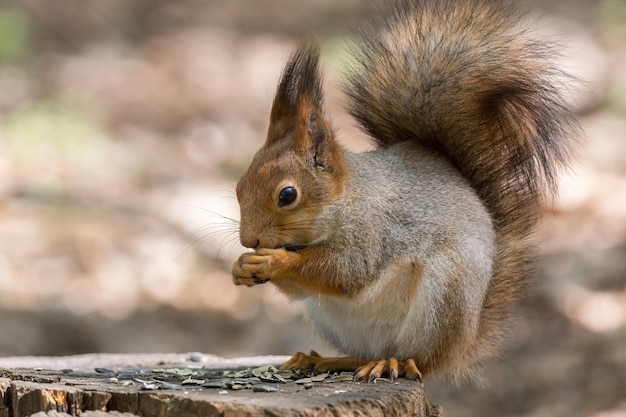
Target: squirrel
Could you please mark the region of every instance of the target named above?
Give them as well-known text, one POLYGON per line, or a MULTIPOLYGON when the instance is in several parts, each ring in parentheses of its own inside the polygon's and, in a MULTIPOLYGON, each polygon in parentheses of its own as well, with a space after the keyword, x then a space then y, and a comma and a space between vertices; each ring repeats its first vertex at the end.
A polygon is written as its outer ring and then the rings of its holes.
POLYGON ((577 124, 561 93, 562 74, 551 61, 555 47, 533 38, 522 24, 522 16, 500 2, 481 0, 394 0, 373 20, 358 29, 344 86, 349 112, 377 146, 371 151, 351 152, 343 148, 324 109, 318 40, 307 40, 295 50, 284 67, 272 106, 267 138, 235 188, 241 211, 239 241, 253 252, 243 253, 231 268, 234 284, 252 286, 270 282, 290 298, 302 301, 308 316, 322 335, 346 357, 325 358, 314 352, 296 354, 282 367, 355 371, 355 378, 372 381, 382 376, 422 380, 422 376, 437 373, 460 380, 475 377, 487 359, 497 355, 514 305, 532 273, 533 248, 532 233, 539 219, 542 205, 557 195, 557 173, 568 166, 577 124))

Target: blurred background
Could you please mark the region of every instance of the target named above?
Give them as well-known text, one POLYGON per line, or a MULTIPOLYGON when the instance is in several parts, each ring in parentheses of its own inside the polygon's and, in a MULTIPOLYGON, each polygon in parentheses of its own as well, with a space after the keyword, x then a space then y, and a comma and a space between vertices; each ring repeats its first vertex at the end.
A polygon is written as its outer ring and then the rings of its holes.
MULTIPOLYGON (((0 355, 60 355, 93 352, 176 352, 199 351, 226 356, 285 354, 315 348, 328 355, 334 351, 318 339, 297 305, 290 304, 270 286, 234 288, 228 270, 242 249, 238 244, 234 184, 264 140, 270 104, 279 74, 295 42, 311 33, 323 38, 329 108, 347 146, 357 150, 364 145, 350 139, 361 136, 343 110, 343 99, 338 89, 348 27, 370 13, 370 1, 351 0, 230 0, 2 0, 0 7, 0 355)), ((427 393, 452 416, 626 416, 626 4, 625 0, 528 1, 521 2, 540 20, 539 30, 564 45, 561 66, 584 81, 568 92, 584 131, 584 142, 572 172, 562 178, 563 195, 554 207, 546 208, 546 219, 539 232, 540 262, 535 286, 521 305, 506 355, 486 368, 486 386, 448 387, 436 380, 427 381, 427 393)))

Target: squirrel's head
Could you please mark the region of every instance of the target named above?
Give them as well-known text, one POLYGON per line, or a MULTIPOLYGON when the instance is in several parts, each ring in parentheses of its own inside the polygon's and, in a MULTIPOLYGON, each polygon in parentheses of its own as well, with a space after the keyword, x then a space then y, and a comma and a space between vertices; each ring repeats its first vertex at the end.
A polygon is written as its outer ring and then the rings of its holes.
POLYGON ((314 43, 307 43, 296 50, 289 60, 283 72, 272 107, 266 143, 256 154, 249 168, 239 181, 236 190, 241 212, 240 237, 242 245, 251 248, 296 248, 306 246, 322 239, 328 234, 330 224, 321 216, 322 208, 332 203, 342 191, 347 172, 341 147, 336 141, 330 124, 323 115, 323 97, 318 65, 320 47, 314 43))

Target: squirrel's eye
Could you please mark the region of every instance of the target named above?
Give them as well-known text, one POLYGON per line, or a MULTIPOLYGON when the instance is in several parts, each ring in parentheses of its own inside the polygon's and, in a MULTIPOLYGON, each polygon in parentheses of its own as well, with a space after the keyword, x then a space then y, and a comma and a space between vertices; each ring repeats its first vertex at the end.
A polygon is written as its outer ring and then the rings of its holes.
POLYGON ((278 201, 278 206, 283 207, 294 203, 297 197, 297 192, 296 188, 292 186, 289 186, 282 189, 279 194, 278 201))

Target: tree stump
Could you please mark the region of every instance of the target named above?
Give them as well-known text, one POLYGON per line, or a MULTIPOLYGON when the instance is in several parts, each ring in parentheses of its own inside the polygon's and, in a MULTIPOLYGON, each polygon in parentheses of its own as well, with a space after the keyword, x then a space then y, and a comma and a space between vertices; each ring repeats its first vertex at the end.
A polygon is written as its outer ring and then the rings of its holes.
POLYGON ((145 354, 131 355, 93 354, 64 357, 24 357, 0 358, 0 417, 19 417, 23 416, 54 417, 80 415, 86 417, 110 417, 155 416, 162 417, 211 416, 239 417, 252 416, 297 417, 346 416, 400 416, 433 417, 443 415, 440 407, 431 404, 421 383, 401 379, 393 382, 382 379, 374 383, 361 383, 352 381, 351 374, 333 373, 314 375, 307 371, 281 372, 273 366, 285 361, 285 357, 269 356, 252 358, 224 359, 209 355, 192 353, 188 354, 145 354))

